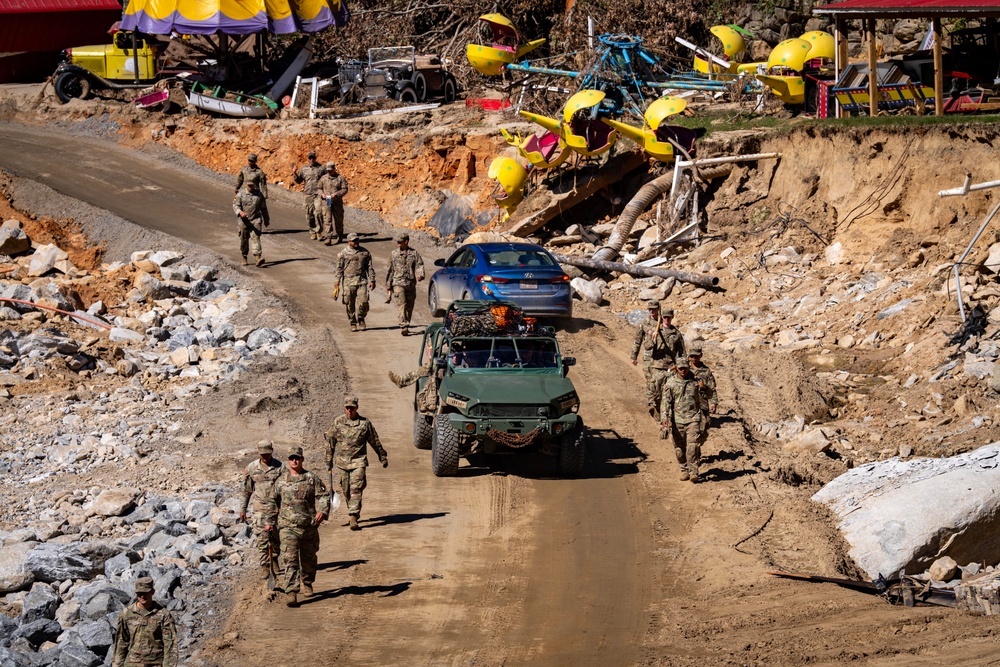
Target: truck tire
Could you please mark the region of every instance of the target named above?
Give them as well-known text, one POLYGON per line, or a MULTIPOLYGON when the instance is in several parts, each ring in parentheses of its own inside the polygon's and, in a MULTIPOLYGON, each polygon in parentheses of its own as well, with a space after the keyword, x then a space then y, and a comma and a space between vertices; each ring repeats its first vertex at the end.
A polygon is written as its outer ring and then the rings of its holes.
POLYGON ((418 102, 416 93, 413 87, 408 85, 395 92, 395 99, 404 104, 415 104, 418 102))
POLYGON ((90 81, 84 76, 77 72, 69 71, 65 71, 58 76, 55 82, 54 87, 56 96, 61 103, 67 103, 72 99, 87 99, 90 97, 91 89, 90 81))
POLYGON ((444 89, 444 104, 452 104, 456 99, 456 86, 455 82, 452 78, 448 78, 445 82, 444 89))
POLYGON ((425 76, 421 72, 417 72, 414 77, 413 82, 414 89, 418 102, 422 103, 426 101, 428 90, 425 76))
POLYGON ((561 438, 559 458, 559 473, 566 477, 579 477, 583 472, 586 455, 586 430, 581 418, 576 429, 564 433, 561 438))
POLYGON ((452 428, 446 415, 439 414, 434 416, 433 425, 432 452, 432 471, 436 477, 456 475, 459 467, 460 434, 452 428))
POLYGON ((432 446, 434 427, 432 418, 414 410, 413 435, 413 441, 416 448, 422 450, 430 450, 432 446))

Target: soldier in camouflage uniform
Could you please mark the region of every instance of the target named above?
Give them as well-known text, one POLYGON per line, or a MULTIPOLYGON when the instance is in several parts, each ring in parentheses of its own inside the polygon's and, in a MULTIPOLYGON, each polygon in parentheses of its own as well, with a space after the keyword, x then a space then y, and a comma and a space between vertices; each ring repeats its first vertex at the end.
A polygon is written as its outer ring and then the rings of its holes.
POLYGON ((112 660, 112 667, 176 667, 178 661, 174 621, 169 611, 153 600, 153 580, 149 577, 140 577, 135 583, 136 602, 126 607, 118 617, 112 660))
POLYGON ((267 530, 278 529, 281 548, 280 558, 283 571, 282 588, 286 595, 286 604, 291 607, 299 606, 297 595, 300 590, 306 596, 312 596, 317 567, 317 555, 319 548, 318 526, 329 516, 330 502, 328 491, 319 476, 303 468, 303 451, 301 447, 294 447, 288 457, 288 469, 276 480, 269 497, 267 530))
POLYGON ((358 399, 352 396, 344 396, 345 414, 338 416, 325 436, 327 440, 326 463, 327 469, 332 472, 335 465, 339 472, 341 491, 348 506, 350 530, 360 530, 358 523, 362 507, 362 496, 367 483, 366 478, 366 469, 368 465, 367 446, 370 445, 375 451, 384 469, 388 464, 387 454, 374 427, 368 419, 358 414, 358 399))
POLYGON ((669 433, 673 439, 675 452, 681 471, 681 480, 690 480, 694 483, 699 482, 700 447, 702 416, 701 389, 698 382, 691 373, 689 363, 686 358, 680 357, 676 363, 677 373, 669 375, 662 388, 662 397, 660 409, 661 429, 661 438, 666 439, 669 433))
POLYGON ((422 258, 417 252, 408 246, 409 238, 408 233, 403 232, 398 234, 396 240, 398 247, 390 255, 386 281, 386 285, 390 295, 396 299, 398 311, 398 320, 402 336, 409 336, 409 327, 416 295, 416 283, 424 279, 424 267, 422 258))
POLYGON ((681 332, 671 324, 674 313, 673 309, 667 309, 661 314, 659 302, 655 300, 650 300, 646 302, 649 310, 649 318, 641 323, 635 335, 632 351, 632 364, 637 365, 639 354, 642 350, 644 372, 646 379, 646 396, 649 413, 654 419, 659 420, 659 409, 662 386, 676 360, 685 357, 684 341, 681 332))
POLYGON ((316 160, 316 154, 313 150, 308 153, 309 162, 301 168, 293 176, 295 183, 304 184, 305 206, 308 227, 310 231, 310 237, 315 240, 320 239, 323 229, 322 211, 323 203, 319 195, 318 183, 325 171, 324 167, 316 160))
POLYGON ((348 193, 348 184, 345 177, 337 173, 335 162, 326 162, 326 173, 320 178, 318 186, 320 195, 326 204, 322 207, 324 231, 326 245, 340 244, 344 234, 344 210, 343 197, 348 193), (337 236, 334 241, 334 232, 337 236))
POLYGON ((702 362, 703 349, 701 341, 694 341, 688 354, 692 374, 699 384, 702 408, 702 420, 700 444, 704 444, 707 439, 708 430, 711 425, 711 415, 717 413, 718 403, 718 397, 714 375, 709 367, 702 362))
POLYGON ((253 506, 253 529, 256 536, 256 546, 263 579, 267 580, 273 568, 278 572, 277 561, 280 548, 277 530, 265 531, 268 518, 267 511, 270 493, 275 482, 287 470, 283 463, 273 457, 273 445, 269 442, 262 442, 257 447, 259 458, 247 465, 243 472, 243 491, 240 512, 240 520, 247 522, 246 512, 252 500, 253 506))
POLYGON ((243 267, 248 264, 247 257, 248 249, 253 252, 258 267, 263 265, 262 249, 260 239, 263 229, 269 225, 269 218, 264 199, 258 189, 255 181, 247 181, 245 189, 237 193, 233 203, 233 209, 239 219, 239 227, 240 249, 243 267))
POLYGON ((257 188, 264 200, 262 207, 263 214, 265 219, 269 220, 269 216, 266 203, 268 196, 267 178, 262 169, 257 165, 258 157, 255 153, 250 153, 247 158, 248 162, 241 170, 238 174, 234 191, 237 195, 246 183, 252 182, 256 183, 257 188))
POLYGON ((358 244, 358 235, 352 232, 348 237, 349 246, 340 252, 335 277, 335 295, 339 290, 343 281, 342 302, 345 304, 351 331, 366 330, 365 319, 369 309, 369 291, 374 289, 376 285, 374 269, 370 253, 358 244))

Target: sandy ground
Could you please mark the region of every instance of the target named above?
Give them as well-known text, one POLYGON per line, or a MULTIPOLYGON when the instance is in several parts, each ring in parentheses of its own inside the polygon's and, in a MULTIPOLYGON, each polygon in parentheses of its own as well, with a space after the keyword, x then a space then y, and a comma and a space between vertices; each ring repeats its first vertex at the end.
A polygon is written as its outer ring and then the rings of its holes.
MULTIPOLYGON (((579 360, 572 372, 583 402, 582 416, 592 431, 592 453, 582 480, 558 479, 549 460, 513 459, 465 464, 457 478, 439 479, 430 474, 429 453, 411 447, 411 393, 395 389, 384 373, 413 367, 420 339, 400 337, 378 288, 367 333, 348 333, 343 310, 329 299, 331 265, 337 251, 309 241, 295 197, 278 196, 271 209, 276 223, 263 241, 270 266, 243 274, 287 302, 304 341, 297 351, 205 402, 188 424, 213 462, 202 471, 206 479, 232 479, 243 463, 233 453, 264 437, 305 443, 308 467, 320 468, 320 433, 337 412, 343 390, 356 392, 389 451, 390 467, 371 469, 361 532, 347 531, 342 513, 323 528, 317 596, 297 610, 266 602, 248 579, 236 594, 227 631, 207 644, 201 657, 221 665, 274 665, 308 660, 322 664, 597 665, 997 664, 994 622, 941 608, 893 608, 878 599, 828 585, 777 580, 766 573, 777 569, 835 576, 854 572, 827 514, 807 499, 816 488, 788 461, 754 438, 754 424, 763 418, 786 418, 813 410, 811 394, 786 384, 803 373, 794 356, 766 350, 734 355, 709 352, 720 385, 721 415, 704 451, 707 483, 695 485, 677 480, 676 464, 645 411, 641 373, 627 363, 632 331, 621 319, 599 308, 579 306, 573 330, 559 333, 566 352, 579 360)), ((229 181, 164 151, 136 151, 60 129, 0 125, 0 169, 202 247, 231 261, 239 257, 229 214, 229 181)), ((347 225, 363 233, 381 281, 391 244, 385 227, 375 216, 352 210, 347 225)), ((56 218, 68 213, 51 210, 15 183, 11 188, 13 206, 56 218)), ((425 238, 414 239, 427 260, 448 252, 425 238)), ((420 290, 417 320, 428 321, 420 290)))

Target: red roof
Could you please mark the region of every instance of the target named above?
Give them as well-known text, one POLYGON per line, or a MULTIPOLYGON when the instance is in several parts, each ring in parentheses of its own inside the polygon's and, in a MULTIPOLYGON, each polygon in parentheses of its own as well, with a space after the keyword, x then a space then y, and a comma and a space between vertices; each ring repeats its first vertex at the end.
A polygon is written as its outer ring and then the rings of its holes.
POLYGON ((115 0, 0 0, 0 15, 7 14, 67 12, 112 10, 122 12, 122 4, 115 0))
POLYGON ((897 16, 921 16, 925 17, 942 16, 978 16, 1000 15, 1000 0, 846 0, 812 8, 814 13, 827 14, 897 16))

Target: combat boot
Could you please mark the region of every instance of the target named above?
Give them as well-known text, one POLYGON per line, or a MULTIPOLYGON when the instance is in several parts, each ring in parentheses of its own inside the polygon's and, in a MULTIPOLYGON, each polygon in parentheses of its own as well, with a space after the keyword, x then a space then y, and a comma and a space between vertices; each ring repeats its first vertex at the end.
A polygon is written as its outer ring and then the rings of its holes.
POLYGON ((318 235, 313 231, 312 232, 311 230, 310 235, 311 240, 316 240, 318 239, 318 235))
POLYGON ((401 335, 403 336, 407 336, 409 335, 408 326, 402 326, 401 329, 401 335))
POLYGON ((325 240, 325 245, 327 246, 331 246, 333 245, 333 241, 332 238, 328 236, 325 240))
POLYGON ((297 592, 290 592, 286 594, 286 606, 291 607, 298 607, 299 605, 297 596, 297 592))
POLYGON ((358 328, 361 332, 366 330, 366 325, 365 320, 361 319, 363 320, 359 320, 358 324, 358 328))
POLYGON ((358 517, 354 515, 350 515, 349 520, 349 526, 351 531, 356 531, 360 530, 358 523, 358 517))
POLYGON ((258 256, 255 256, 256 262, 256 266, 259 267, 263 266, 264 262, 264 258, 260 255, 256 255, 258 256))
POLYGON ((314 596, 314 592, 311 584, 307 584, 303 583, 301 586, 300 591, 304 597, 310 597, 314 596))
POLYGON ((351 322, 350 325, 350 331, 354 332, 357 331, 357 325, 353 322, 351 322))
POLYGON ((243 255, 242 258, 242 266, 247 266, 248 264, 248 259, 246 255, 243 255))
POLYGON ((402 378, 399 375, 392 371, 389 371, 388 374, 389 379, 399 388, 403 388, 402 378))

